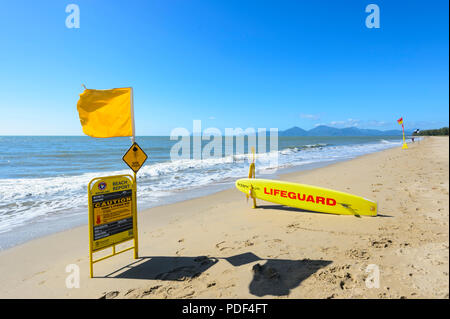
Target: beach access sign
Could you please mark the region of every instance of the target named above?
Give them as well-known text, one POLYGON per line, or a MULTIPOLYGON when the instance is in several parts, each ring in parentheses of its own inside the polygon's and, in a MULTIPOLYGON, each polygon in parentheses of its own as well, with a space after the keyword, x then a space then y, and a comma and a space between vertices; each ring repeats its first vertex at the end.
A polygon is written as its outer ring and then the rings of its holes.
POLYGON ((131 175, 119 175, 113 176, 95 178, 88 184, 89 210, 90 255, 91 265, 91 278, 92 276, 92 264, 109 257, 134 248, 136 255, 137 243, 137 225, 136 202, 136 186, 134 179, 131 175), (114 248, 112 254, 97 260, 93 260, 92 253, 105 249, 110 247, 114 248), (134 239, 134 246, 120 251, 116 251, 116 245, 134 239))
POLYGON ((137 143, 133 143, 131 147, 128 150, 123 157, 124 162, 135 172, 133 173, 137 173, 147 159, 148 157, 146 154, 140 147, 137 143))

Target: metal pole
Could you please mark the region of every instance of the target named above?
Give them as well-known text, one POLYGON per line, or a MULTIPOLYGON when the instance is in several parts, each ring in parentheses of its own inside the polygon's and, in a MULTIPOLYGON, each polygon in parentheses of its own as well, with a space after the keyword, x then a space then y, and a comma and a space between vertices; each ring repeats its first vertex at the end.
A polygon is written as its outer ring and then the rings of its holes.
MULTIPOLYGON (((133 170, 133 175, 134 179, 133 181, 135 197, 134 208, 133 206, 134 213, 133 220, 135 232, 134 235, 134 258, 138 260, 138 238, 137 217, 137 181, 136 174, 133 170)), ((134 95, 133 88, 131 88, 131 108, 132 130, 132 136, 131 140, 133 145, 135 142, 135 127, 134 106, 134 95)))
POLYGON ((137 224, 138 226, 137 219, 137 184, 136 173, 134 173, 134 181, 135 197, 134 210, 134 214, 133 221, 135 230, 134 237, 134 258, 136 259, 140 258, 138 256, 138 229, 137 224))
POLYGON ((135 127, 134 110, 134 95, 133 88, 131 88, 131 110, 132 128, 132 136, 131 141, 132 139, 132 144, 136 143, 135 142, 135 127))

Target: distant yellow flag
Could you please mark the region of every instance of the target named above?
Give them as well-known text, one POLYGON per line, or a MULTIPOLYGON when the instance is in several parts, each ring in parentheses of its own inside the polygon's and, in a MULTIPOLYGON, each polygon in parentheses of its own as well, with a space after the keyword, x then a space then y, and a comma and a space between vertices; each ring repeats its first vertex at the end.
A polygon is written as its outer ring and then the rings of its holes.
POLYGON ((83 131, 86 135, 93 137, 102 138, 125 136, 133 136, 132 121, 133 121, 131 112, 132 88, 115 88, 117 89, 103 90, 86 89, 80 94, 80 98, 77 104, 77 108, 83 131))

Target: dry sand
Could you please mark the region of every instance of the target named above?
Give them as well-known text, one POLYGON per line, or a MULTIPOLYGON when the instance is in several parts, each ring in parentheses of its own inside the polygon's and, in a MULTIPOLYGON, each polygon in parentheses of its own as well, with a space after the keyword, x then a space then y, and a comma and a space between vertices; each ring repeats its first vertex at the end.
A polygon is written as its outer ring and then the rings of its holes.
POLYGON ((88 248, 88 227, 84 226, 31 241, 0 253, 0 298, 253 298, 257 297, 276 298, 449 298, 449 142, 448 137, 432 137, 411 145, 408 150, 392 149, 314 170, 283 175, 279 179, 321 186, 352 193, 379 201, 379 217, 361 217, 308 213, 260 201, 260 209, 252 209, 242 193, 232 189, 204 197, 139 212, 140 259, 134 261, 132 252, 127 252, 94 265, 95 278, 89 279, 88 248), (67 288, 66 279, 71 273, 65 271, 71 263, 80 267, 80 288, 67 288), (366 278, 375 272, 365 272, 370 264, 378 266, 380 277, 379 288, 366 286, 366 278))

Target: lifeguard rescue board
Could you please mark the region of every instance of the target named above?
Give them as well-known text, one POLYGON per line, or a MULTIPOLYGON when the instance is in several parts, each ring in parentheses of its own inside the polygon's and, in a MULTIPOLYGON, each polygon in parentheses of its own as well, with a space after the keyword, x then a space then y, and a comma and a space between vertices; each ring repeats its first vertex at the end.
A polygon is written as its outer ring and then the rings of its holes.
POLYGON ((236 188, 249 196, 251 190, 251 196, 265 201, 309 211, 343 215, 356 215, 377 216, 377 203, 362 197, 342 192, 314 186, 274 180, 244 178, 236 181, 236 188))

